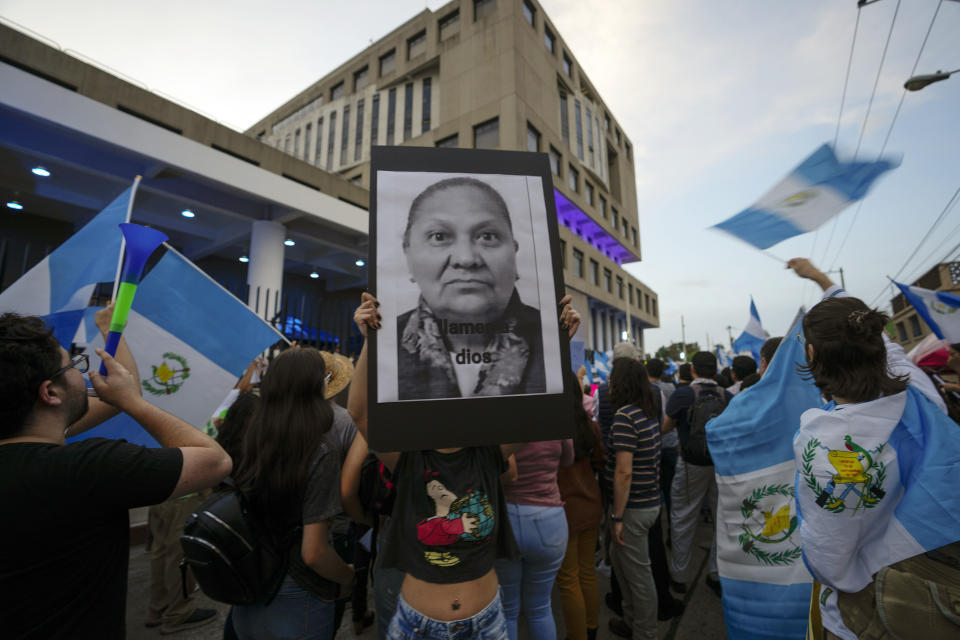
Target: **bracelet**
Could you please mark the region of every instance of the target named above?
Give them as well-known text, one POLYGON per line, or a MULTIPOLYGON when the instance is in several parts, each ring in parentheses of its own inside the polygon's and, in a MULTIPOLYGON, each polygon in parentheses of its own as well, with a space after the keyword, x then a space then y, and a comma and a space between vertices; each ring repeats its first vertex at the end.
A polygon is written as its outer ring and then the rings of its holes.
POLYGON ((621 516, 619 517, 611 514, 610 518, 612 522, 618 523, 623 521, 623 517, 621 516))

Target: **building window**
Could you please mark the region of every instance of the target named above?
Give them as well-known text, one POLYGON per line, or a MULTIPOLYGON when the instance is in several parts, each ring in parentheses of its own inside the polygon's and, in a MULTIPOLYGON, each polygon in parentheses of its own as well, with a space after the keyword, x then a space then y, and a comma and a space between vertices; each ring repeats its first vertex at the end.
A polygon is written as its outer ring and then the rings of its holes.
POLYGON ((365 87, 368 83, 368 67, 364 66, 359 70, 354 73, 354 90, 355 92, 359 91, 365 87))
POLYGON ((341 133, 341 138, 340 159, 339 163, 341 167, 347 164, 347 155, 349 139, 350 117, 350 105, 345 105, 343 109, 343 119, 341 133))
POLYGON ((435 146, 439 148, 456 148, 459 146, 458 141, 458 134, 456 133, 437 141, 435 146))
POLYGON ((569 149, 570 146, 569 118, 568 109, 568 99, 565 92, 561 91, 560 94, 560 117, 561 135, 564 142, 569 149))
POLYGON ((590 280, 593 285, 599 286, 599 265, 597 261, 590 259, 590 280))
POLYGON ((301 144, 301 129, 299 128, 295 130, 294 139, 294 145, 293 154, 296 158, 300 156, 301 144))
POLYGON ((474 6, 474 21, 476 21, 489 16, 493 14, 496 9, 496 0, 474 0, 473 4, 474 6))
POLYGON ((922 332, 921 327, 918 316, 914 315, 909 318, 911 324, 912 336, 915 338, 920 336, 922 332))
POLYGON ((371 134, 370 145, 374 146, 379 144, 379 117, 380 95, 379 93, 375 93, 372 98, 371 125, 371 134))
POLYGON ((379 74, 381 77, 391 73, 395 70, 396 62, 396 49, 391 49, 390 51, 379 57, 379 74))
POLYGON ((594 204, 594 186, 585 180, 584 184, 585 194, 588 205, 593 206, 594 204))
POLYGON ((499 146, 499 125, 498 118, 494 118, 490 120, 474 126, 474 148, 480 149, 489 148, 495 148, 499 146))
POLYGON ((581 106, 580 101, 575 99, 574 103, 575 109, 575 125, 576 131, 577 153, 578 159, 582 160, 584 159, 583 148, 582 122, 581 117, 581 106))
POLYGON ((337 113, 335 111, 330 113, 329 125, 327 138, 328 140, 327 147, 326 170, 331 171, 333 166, 336 122, 337 113))
POLYGON ((593 134, 593 128, 592 124, 593 120, 592 114, 590 109, 586 108, 587 139, 588 159, 588 163, 592 168, 594 165, 594 157, 593 134))
POLYGON ((908 338, 904 323, 899 321, 896 325, 898 333, 899 339, 902 342, 907 342, 908 338))
POLYGON ((544 26, 544 39, 545 45, 547 49, 551 54, 555 54, 555 37, 548 27, 544 26))
POLYGON ((572 62, 565 51, 562 57, 562 65, 565 75, 572 78, 572 62))
POLYGON ((601 212, 602 219, 606 219, 607 215, 607 201, 603 195, 599 195, 600 206, 601 212))
POLYGON ((527 126, 527 134, 526 138, 527 144, 527 150, 531 152, 538 152, 540 149, 540 133, 528 121, 527 126))
POLYGON ((315 158, 314 162, 317 167, 321 166, 322 160, 323 125, 324 123, 323 117, 320 117, 317 122, 317 127, 315 149, 315 158))
POLYGON ((431 78, 424 78, 422 82, 422 132, 426 132, 430 130, 431 124, 431 78))
POLYGON ((564 270, 566 267, 566 243, 564 240, 560 240, 559 243, 560 247, 561 261, 561 265, 564 270))
POLYGON ((388 94, 387 121, 387 145, 390 146, 394 145, 395 141, 396 100, 396 87, 389 89, 388 94))
POLYGON ((629 225, 628 221, 625 217, 621 219, 622 223, 622 235, 627 238, 628 233, 629 225))
POLYGON ((350 183, 358 186, 362 185, 362 173, 354 176, 348 179, 350 183))
POLYGON ((618 148, 621 144, 621 135, 618 127, 615 130, 615 137, 618 148))
POLYGON ((285 153, 289 154, 291 149, 291 135, 287 134, 284 141, 284 150, 283 148, 284 153, 285 153))
POLYGON ((609 114, 605 113, 604 114, 604 119, 605 131, 609 131, 611 127, 611 122, 609 114))
POLYGON ((522 5, 522 11, 524 19, 531 25, 535 27, 535 18, 536 10, 531 3, 527 0, 523 0, 522 5))
POLYGON ((578 182, 579 174, 577 170, 571 164, 568 168, 568 185, 573 192, 578 192, 578 182))
POLYGON ((657 311, 657 299, 653 297, 652 302, 652 315, 656 318, 658 314, 657 311))
POLYGON ((342 81, 332 87, 331 92, 331 101, 341 98, 344 94, 344 82, 342 81))
POLYGON ((617 209, 611 206, 611 218, 612 226, 615 232, 619 227, 619 219, 617 209))
POLYGON ((628 284, 628 289, 629 301, 628 301, 630 305, 634 305, 634 290, 632 284, 628 284))
POLYGON ((551 170, 552 174, 560 178, 561 155, 554 147, 550 146, 549 151, 549 155, 551 170))
POLYGON ((413 95, 414 84, 411 81, 404 86, 404 104, 403 127, 403 141, 408 140, 412 135, 413 95))
POLYGON ((632 239, 632 243, 635 247, 638 246, 638 239, 637 230, 635 227, 631 228, 632 239))
POLYGON ((628 161, 632 161, 631 152, 631 145, 627 142, 625 142, 625 148, 626 156, 628 161))
POLYGON ((410 60, 426 52, 426 31, 423 30, 407 40, 407 59, 410 60))
POLYGON ((612 285, 612 272, 608 269, 604 268, 603 277, 604 275, 604 287, 607 292, 611 292, 611 294, 613 290, 612 285))
POLYGON ((363 135, 365 100, 360 98, 357 103, 357 112, 356 116, 357 120, 356 127, 354 157, 355 162, 361 160, 363 147, 362 143, 363 135))
POLYGON ((459 10, 454 10, 454 11, 441 18, 438 22, 439 40, 444 41, 459 31, 459 10))
POLYGON ((618 298, 623 299, 624 297, 624 284, 622 276, 617 276, 616 279, 618 298))
POLYGON ((650 299, 649 294, 644 293, 645 307, 645 311, 650 314, 650 299))
POLYGON ((305 161, 309 161, 309 147, 311 139, 312 129, 312 123, 307 123, 305 128, 304 139, 304 150, 302 158, 305 161))
POLYGON ((584 274, 583 266, 584 256, 583 252, 577 249, 573 249, 573 268, 574 274, 578 277, 582 278, 584 274))

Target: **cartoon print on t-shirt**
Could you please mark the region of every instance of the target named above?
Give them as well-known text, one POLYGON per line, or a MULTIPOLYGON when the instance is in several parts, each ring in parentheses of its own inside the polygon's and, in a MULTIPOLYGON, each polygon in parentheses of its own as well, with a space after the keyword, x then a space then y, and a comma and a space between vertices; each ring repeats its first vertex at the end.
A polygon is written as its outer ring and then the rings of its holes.
MULTIPOLYGON (((435 514, 417 523, 417 539, 423 544, 433 547, 451 545, 460 541, 481 543, 489 539, 494 527, 494 515, 492 507, 486 495, 480 491, 469 490, 463 497, 458 497, 448 489, 444 480, 437 472, 427 469, 424 473, 425 492, 434 504, 435 514)), ((460 557, 448 551, 424 551, 426 561, 436 566, 454 566, 460 563, 460 557)))

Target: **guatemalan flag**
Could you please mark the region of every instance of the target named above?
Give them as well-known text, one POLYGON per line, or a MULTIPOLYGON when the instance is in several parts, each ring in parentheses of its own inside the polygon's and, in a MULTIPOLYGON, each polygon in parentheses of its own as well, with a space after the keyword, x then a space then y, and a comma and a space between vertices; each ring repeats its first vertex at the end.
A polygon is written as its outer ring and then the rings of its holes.
POLYGON ((611 365, 611 355, 598 351, 593 354, 592 374, 591 381, 598 384, 606 383, 609 376, 611 365))
POLYGON ((755 303, 751 296, 750 311, 750 317, 746 327, 739 337, 733 342, 733 350, 735 354, 746 352, 751 353, 758 364, 760 360, 760 352, 762 347, 768 336, 767 332, 763 329, 755 303))
POLYGON ((665 373, 669 375, 675 375, 678 371, 678 366, 672 358, 668 358, 667 365, 665 369, 665 373))
POLYGON ((797 365, 806 364, 800 340, 803 314, 802 310, 795 319, 761 380, 733 398, 721 415, 706 424, 708 445, 714 464, 718 488, 718 513, 716 535, 718 568, 721 580, 724 618, 728 637, 734 640, 804 639, 807 625, 812 579, 801 559, 801 542, 794 493, 795 468, 792 443, 804 411, 821 405, 820 392, 797 372, 797 365))
POLYGON ((884 159, 873 162, 840 162, 830 144, 824 144, 754 204, 736 215, 714 226, 760 249, 766 249, 786 239, 815 229, 853 203, 863 198, 876 179, 885 172, 899 165, 898 160, 884 159))
POLYGON ((901 291, 938 338, 945 339, 952 343, 960 343, 960 296, 951 293, 931 290, 899 283, 895 283, 901 291))
MULTIPOLYGON (((138 367, 144 396, 151 403, 177 416, 198 428, 202 428, 254 358, 283 337, 280 333, 183 256, 170 248, 140 282, 124 334, 138 367)), ((156 442, 128 416, 121 415, 77 437, 124 438, 133 443, 157 446, 156 442)), ((92 350, 103 346, 102 336, 97 332, 88 347, 91 367, 99 367, 101 361, 92 350)))
POLYGON ((721 345, 716 345, 715 349, 718 362, 718 368, 722 370, 724 368, 732 366, 732 357, 725 351, 721 345))

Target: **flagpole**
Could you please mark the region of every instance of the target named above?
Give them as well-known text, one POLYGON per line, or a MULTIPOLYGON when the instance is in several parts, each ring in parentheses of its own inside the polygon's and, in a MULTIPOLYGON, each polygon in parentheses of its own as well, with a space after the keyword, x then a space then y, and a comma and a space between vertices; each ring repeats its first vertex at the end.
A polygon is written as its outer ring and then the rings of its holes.
POLYGON ((761 250, 761 253, 782 264, 786 264, 787 261, 777 256, 766 250, 761 250))
MULTIPOLYGON (((117 292, 119 287, 122 269, 124 262, 124 252, 126 244, 125 236, 121 238, 121 247, 110 301, 113 302, 116 300, 117 292)), ((143 176, 137 175, 134 180, 131 190, 124 222, 128 223, 130 222, 135 195, 140 182, 143 176)))

